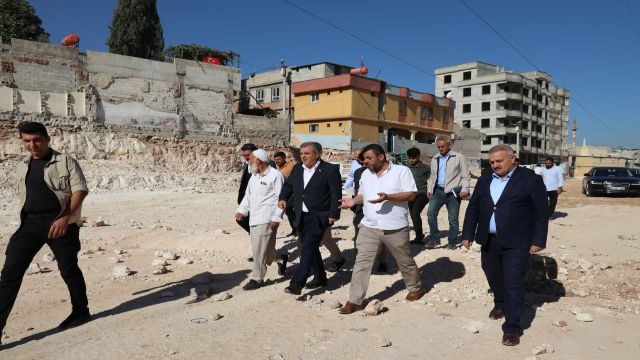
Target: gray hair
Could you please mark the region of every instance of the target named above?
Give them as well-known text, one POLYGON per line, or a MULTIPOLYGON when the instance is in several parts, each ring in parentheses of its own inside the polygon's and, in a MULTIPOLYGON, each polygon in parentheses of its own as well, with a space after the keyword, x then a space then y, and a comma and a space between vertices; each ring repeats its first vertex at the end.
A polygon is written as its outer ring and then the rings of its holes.
POLYGON ((320 143, 316 142, 305 142, 300 145, 300 149, 307 147, 311 147, 312 149, 315 153, 319 153, 322 152, 322 146, 320 143))
POLYGON ((511 157, 515 155, 515 153, 513 149, 508 145, 504 144, 501 144, 494 146, 490 149, 488 153, 491 154, 502 151, 504 151, 508 157, 511 157))
POLYGON ((451 145, 451 140, 449 136, 444 135, 440 135, 436 137, 436 144, 439 141, 443 141, 450 145, 451 145))

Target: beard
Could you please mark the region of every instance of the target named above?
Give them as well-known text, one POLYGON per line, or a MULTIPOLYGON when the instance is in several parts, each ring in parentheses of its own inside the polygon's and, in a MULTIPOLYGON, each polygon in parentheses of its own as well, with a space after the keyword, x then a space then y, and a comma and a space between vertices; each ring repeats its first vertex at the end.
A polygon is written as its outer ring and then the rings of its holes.
POLYGON ((258 174, 259 174, 259 170, 257 164, 253 163, 251 165, 250 163, 249 169, 250 173, 255 175, 258 174))
POLYGON ((369 165, 368 168, 371 171, 375 173, 378 173, 382 168, 384 164, 384 162, 382 161, 376 161, 378 162, 369 165))

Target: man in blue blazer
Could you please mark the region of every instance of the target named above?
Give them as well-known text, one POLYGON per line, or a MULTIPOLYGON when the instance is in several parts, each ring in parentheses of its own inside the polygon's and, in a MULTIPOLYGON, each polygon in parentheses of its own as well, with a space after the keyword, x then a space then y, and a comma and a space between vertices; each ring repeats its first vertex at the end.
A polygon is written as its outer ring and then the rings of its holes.
POLYGON ((338 166, 321 160, 322 146, 316 142, 305 142, 300 147, 300 154, 302 163, 295 165, 282 187, 278 206, 282 209, 286 208, 288 200, 293 197, 295 213, 295 218, 293 226, 297 227, 302 246, 300 262, 289 285, 284 291, 288 293, 299 295, 303 287, 312 288, 326 286, 327 279, 319 247, 326 229, 339 219, 340 213, 340 202, 342 195, 341 178, 338 166), (315 279, 307 284, 307 279, 313 269, 315 279))
POLYGON ((513 346, 519 344, 522 331, 520 320, 524 308, 525 286, 525 275, 530 254, 537 253, 546 247, 548 227, 548 206, 545 187, 541 177, 537 175, 531 170, 515 165, 515 155, 512 148, 503 144, 492 147, 489 152, 489 162, 493 171, 484 173, 478 181, 466 211, 462 234, 463 244, 468 249, 475 239, 481 246, 481 259, 482 267, 494 296, 495 305, 489 314, 490 318, 496 320, 504 317, 502 345, 513 346))

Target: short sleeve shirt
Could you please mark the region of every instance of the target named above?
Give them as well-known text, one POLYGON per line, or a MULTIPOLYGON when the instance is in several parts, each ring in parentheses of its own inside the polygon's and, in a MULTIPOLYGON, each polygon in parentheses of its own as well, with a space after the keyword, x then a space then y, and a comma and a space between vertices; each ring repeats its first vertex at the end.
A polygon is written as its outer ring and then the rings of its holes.
POLYGON ((388 169, 379 176, 369 170, 365 170, 362 174, 360 181, 359 192, 363 197, 363 207, 364 217, 361 224, 371 228, 382 230, 396 230, 408 226, 408 202, 386 201, 376 204, 369 203, 369 200, 373 200, 379 198, 378 193, 384 193, 391 194, 405 192, 417 192, 416 183, 410 170, 406 166, 389 163, 388 169))

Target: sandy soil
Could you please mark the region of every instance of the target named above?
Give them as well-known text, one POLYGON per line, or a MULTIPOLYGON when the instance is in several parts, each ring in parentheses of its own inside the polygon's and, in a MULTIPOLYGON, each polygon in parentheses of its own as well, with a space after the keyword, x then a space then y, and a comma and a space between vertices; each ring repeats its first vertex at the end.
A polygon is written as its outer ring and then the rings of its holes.
MULTIPOLYGON (((84 253, 79 260, 87 281, 93 322, 60 333, 54 329, 71 311, 67 291, 54 262, 45 261, 46 247, 33 259, 46 271, 26 276, 4 334, 0 359, 434 359, 526 359, 536 345, 547 344, 547 353, 538 356, 544 359, 630 359, 640 350, 639 284, 640 280, 640 224, 638 220, 639 198, 588 198, 580 193, 580 181, 568 181, 568 192, 560 196, 558 210, 565 216, 551 222, 547 251, 532 261, 528 276, 527 327, 520 346, 508 348, 501 345, 500 322, 487 318, 492 302, 480 265, 477 251, 412 248, 428 294, 420 302, 406 303, 404 286, 394 263, 389 274, 373 274, 368 297, 382 300, 387 310, 378 316, 339 315, 332 304, 347 301, 353 254, 351 212, 346 210, 332 233, 348 260, 344 270, 331 275, 327 289, 303 292, 311 296, 303 301, 282 292, 287 282, 278 276, 275 266, 268 270, 269 285, 251 293, 241 290, 252 265, 245 259, 250 253, 249 238, 234 222, 236 192, 228 176, 210 180, 211 187, 128 191, 122 189, 92 193, 85 201, 84 212, 88 222, 81 232, 84 253), (191 305, 194 275, 212 273, 213 296, 191 305), (180 264, 178 260, 170 261, 166 275, 152 275, 157 250, 174 251, 181 259, 192 259, 194 264, 180 264), (121 278, 112 277, 112 268, 127 265, 135 274, 121 278), (593 322, 579 322, 571 311, 589 313, 593 322), (216 294, 226 291, 233 297, 224 301, 216 301, 216 294), (566 321, 567 327, 553 326, 554 321, 566 321), (91 226, 100 219, 109 226, 91 226), (113 264, 117 252, 123 263, 113 264)), ((5 188, 0 206, 0 248, 4 249, 17 224, 17 198, 5 188)), ((283 236, 290 230, 286 225, 279 230, 278 247, 292 251, 293 241, 283 236)), ((446 229, 446 209, 440 213, 441 229, 446 229)))

